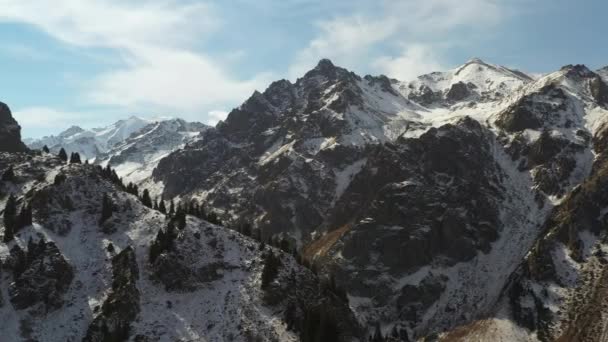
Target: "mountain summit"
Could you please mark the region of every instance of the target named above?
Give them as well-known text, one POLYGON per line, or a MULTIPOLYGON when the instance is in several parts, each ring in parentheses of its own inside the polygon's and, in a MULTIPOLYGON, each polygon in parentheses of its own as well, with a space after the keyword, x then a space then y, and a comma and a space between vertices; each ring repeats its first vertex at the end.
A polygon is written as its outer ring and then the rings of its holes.
POLYGON ((63 139, 94 137, 119 140, 97 155, 96 166, 66 161, 44 152, 0 153, 0 206, 6 215, 0 252, 5 270, 0 285, 3 332, 12 340, 63 340, 108 341, 120 336, 137 341, 171 340, 240 341, 403 341, 422 340, 471 341, 602 341, 608 333, 605 323, 608 203, 608 89, 605 68, 595 72, 583 65, 569 65, 537 78, 516 70, 474 59, 454 69, 426 74, 406 83, 383 76, 360 76, 325 59, 295 82, 280 80, 254 93, 214 128, 177 119, 149 123, 128 135, 131 119, 101 130, 70 129, 63 139))
MULTIPOLYGON (((263 92, 257 92, 230 113, 224 122, 195 142, 161 160, 151 176, 166 197, 202 199, 206 207, 234 225, 249 223, 266 239, 280 239, 347 289, 355 312, 364 325, 373 326, 377 321, 418 338, 494 314, 500 315, 512 305, 505 289, 512 285, 512 276, 523 277, 520 284, 530 291, 540 284, 530 282, 518 269, 541 236, 552 226, 551 213, 569 198, 569 194, 595 172, 594 157, 607 126, 608 113, 604 98, 605 81, 584 66, 569 66, 538 79, 512 69, 475 59, 451 70, 423 75, 408 83, 381 76, 359 76, 324 59, 295 83, 276 81, 263 92)), ((563 322, 556 316, 546 316, 517 330, 521 320, 511 317, 513 324, 496 333, 507 334, 513 329, 524 335, 526 329, 559 336, 559 330, 547 331, 542 324, 563 322)), ((541 315, 545 309, 539 306, 524 315, 541 315)))

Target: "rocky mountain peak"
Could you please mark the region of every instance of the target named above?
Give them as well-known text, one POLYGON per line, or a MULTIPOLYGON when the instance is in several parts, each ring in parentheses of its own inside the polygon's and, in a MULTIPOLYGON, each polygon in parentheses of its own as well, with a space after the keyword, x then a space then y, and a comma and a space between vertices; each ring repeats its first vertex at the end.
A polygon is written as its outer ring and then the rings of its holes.
POLYGON ((9 107, 0 101, 0 152, 23 152, 28 150, 21 140, 21 128, 13 117, 9 107))
POLYGON ((597 77, 597 75, 586 66, 582 64, 578 64, 574 65, 570 64, 562 67, 560 70, 564 72, 565 77, 576 78, 590 78, 597 77))
POLYGON ((81 133, 85 131, 84 129, 78 126, 74 125, 64 131, 59 134, 60 137, 69 137, 79 133, 81 133))
MULTIPOLYGON (((360 79, 360 77, 353 73, 341 67, 335 65, 328 59, 321 59, 315 68, 309 71, 305 74, 303 79, 307 80, 321 78, 327 81, 334 81, 338 80, 345 81, 351 79, 360 79)), ((297 81, 300 82, 302 78, 297 81)))

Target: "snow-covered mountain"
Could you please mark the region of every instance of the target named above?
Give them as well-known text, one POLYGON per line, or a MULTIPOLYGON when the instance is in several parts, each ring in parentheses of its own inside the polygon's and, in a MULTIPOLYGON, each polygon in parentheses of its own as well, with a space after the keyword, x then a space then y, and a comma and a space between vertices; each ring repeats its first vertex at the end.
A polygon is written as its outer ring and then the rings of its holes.
POLYGON ((149 178, 159 161, 174 151, 197 140, 209 127, 203 124, 195 122, 187 122, 181 119, 169 119, 148 124, 141 129, 135 132, 129 137, 115 144, 106 152, 98 154, 95 163, 104 166, 111 165, 125 182, 141 183, 149 178))
POLYGON ((28 142, 28 146, 33 149, 40 149, 46 145, 51 151, 55 153, 64 148, 68 153, 77 152, 85 159, 94 159, 101 153, 106 152, 116 144, 123 141, 146 126, 154 122, 154 121, 133 116, 125 120, 120 120, 106 127, 86 130, 77 126, 73 126, 67 129, 56 136, 48 136, 28 142))
POLYGON ((436 72, 406 83, 383 76, 360 76, 324 60, 294 83, 284 80, 272 83, 264 92, 256 92, 214 128, 203 129, 179 121, 153 123, 97 157, 100 163, 112 165, 160 198, 200 203, 210 219, 217 215, 225 224, 289 250, 297 250, 297 260, 311 268, 332 286, 318 285, 318 279, 286 255, 280 254, 282 269, 273 283, 277 292, 259 291, 269 257, 258 250, 271 248, 191 216, 185 227, 152 264, 145 262, 155 243, 173 235, 157 232, 174 220, 144 206, 110 175, 93 165, 63 165, 55 157, 35 152, 0 155, 0 170, 7 174, 0 190, 0 207, 6 204, 9 191, 16 194, 19 203, 32 203, 35 223, 0 248, 5 267, 13 273, 4 275, 2 292, 10 295, 1 308, 10 336, 70 333, 94 340, 129 325, 133 340, 175 339, 198 340, 272 340, 333 341, 341 337, 320 337, 316 327, 338 332, 343 340, 354 340, 373 332, 375 341, 443 340, 448 341, 604 341, 608 335, 608 270, 607 196, 608 87, 605 68, 595 72, 582 65, 568 65, 552 73, 536 77, 474 59, 450 71, 436 72), (35 263, 19 260, 37 260, 39 247, 51 268, 44 274, 55 287, 35 286, 35 263), (100 222, 102 193, 112 194, 111 219, 100 222), (36 232, 54 244, 43 247, 25 246, 24 241, 36 232), (27 318, 49 309, 63 313, 34 323, 27 318), (26 307, 28 294, 39 291, 49 300, 26 307), (321 314, 316 310, 330 307, 338 310, 321 314), (70 327, 58 330, 47 329, 47 325, 70 327), (103 284, 90 279, 99 273, 103 284), (208 326, 194 319, 204 316, 208 326))
POLYGON ((55 154, 63 147, 68 153, 77 152, 85 159, 104 166, 110 164, 125 181, 129 182, 138 183, 148 178, 158 162, 163 157, 188 143, 196 140, 199 134, 208 128, 205 124, 194 122, 189 122, 179 119, 171 119, 149 120, 133 116, 125 120, 121 120, 107 127, 88 130, 83 129, 77 126, 72 126, 58 135, 27 142, 29 147, 33 149, 40 149, 45 145, 55 154))
MULTIPOLYGON (((334 276, 337 282, 347 288, 352 308, 363 325, 381 324, 385 331, 407 331, 409 335, 419 337, 450 331, 456 327, 498 314, 512 280, 538 239, 545 234, 551 215, 593 171, 598 156, 597 137, 603 136, 608 118, 608 87, 600 75, 581 65, 570 65, 541 77, 531 77, 521 72, 474 59, 453 70, 425 75, 411 82, 402 82, 382 76, 359 76, 324 60, 295 83, 283 80, 273 83, 263 93, 257 92, 200 140, 162 159, 152 176, 164 188, 164 197, 198 198, 228 222, 251 222, 266 237, 278 237, 299 248, 303 257, 334 276)), ((503 325, 501 334, 515 331, 526 338, 537 338, 538 326, 520 328, 516 319, 507 315, 513 325, 503 325)))
POLYGON ((212 224, 193 215, 167 214, 146 206, 145 196, 125 192, 124 184, 99 166, 90 164, 67 164, 54 155, 36 150, 20 153, 0 152, 0 206, 3 210, 2 237, 0 256, 3 271, 0 277, 0 330, 3 341, 310 341, 314 340, 349 341, 362 339, 363 333, 343 296, 289 254, 224 227, 212 224))

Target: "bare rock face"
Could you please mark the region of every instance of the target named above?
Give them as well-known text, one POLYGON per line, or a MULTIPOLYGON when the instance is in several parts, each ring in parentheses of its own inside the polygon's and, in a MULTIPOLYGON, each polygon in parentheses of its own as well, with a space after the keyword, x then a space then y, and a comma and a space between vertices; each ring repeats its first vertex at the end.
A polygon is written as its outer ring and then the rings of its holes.
POLYGON ((458 82, 458 83, 453 84, 449 90, 446 95, 446 99, 454 102, 461 101, 470 96, 471 94, 467 85, 468 84, 466 84, 462 82, 458 82))
POLYGON ((12 305, 19 310, 33 308, 36 313, 43 314, 61 308, 63 304, 63 295, 68 289, 74 276, 72 268, 54 243, 42 240, 38 243, 30 244, 26 253, 16 246, 11 250, 10 267, 13 272, 14 280, 9 287, 9 295, 12 305))
POLYGON ((24 152, 28 150, 21 140, 21 128, 12 116, 10 109, 6 104, 0 102, 0 152, 24 152))
POLYGON ((344 285, 352 296, 373 297, 378 306, 387 306, 386 314, 413 322, 421 319, 427 309, 443 293, 445 278, 429 278, 418 287, 407 286, 402 288, 391 282, 384 281, 388 276, 399 277, 404 274, 412 274, 426 265, 441 265, 447 267, 470 260, 480 253, 487 253, 502 229, 499 217, 499 204, 503 196, 502 182, 503 172, 492 156, 492 134, 473 119, 466 118, 454 124, 430 130, 418 139, 403 139, 394 144, 379 146, 360 173, 354 179, 326 223, 331 235, 334 230, 341 233, 337 239, 309 250, 307 254, 317 255, 334 272, 339 283, 344 285))
POLYGON ((130 335, 130 326, 137 316, 140 310, 139 304, 140 298, 140 294, 136 284, 139 274, 134 248, 129 246, 112 258, 113 279, 111 292, 102 307, 101 313, 93 321, 90 325, 83 341, 91 342, 104 341, 125 341, 129 339, 130 335))

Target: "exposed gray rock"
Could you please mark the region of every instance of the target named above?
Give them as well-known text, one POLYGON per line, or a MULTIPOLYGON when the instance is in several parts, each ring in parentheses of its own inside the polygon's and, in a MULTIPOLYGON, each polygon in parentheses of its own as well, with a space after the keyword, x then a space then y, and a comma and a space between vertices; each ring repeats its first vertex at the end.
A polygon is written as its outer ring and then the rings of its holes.
POLYGON ((466 84, 462 82, 458 82, 454 84, 453 84, 449 90, 446 95, 447 100, 455 102, 464 100, 465 99, 470 96, 470 92, 468 88, 467 84, 466 84))
POLYGON ((15 247, 11 251, 11 257, 9 263, 15 277, 9 288, 9 295, 11 302, 16 309, 21 310, 29 308, 34 308, 33 312, 43 314, 61 308, 64 300, 63 296, 68 289, 74 277, 72 268, 54 243, 40 240, 40 242, 29 247, 26 253, 15 247))
POLYGON ((10 109, 6 104, 0 102, 0 152, 24 152, 28 150, 21 140, 21 128, 12 116, 10 109))
POLYGON ((113 276, 112 289, 108 297, 104 302, 101 312, 91 323, 83 342, 127 341, 130 337, 130 325, 136 318, 140 310, 139 304, 140 298, 140 294, 136 284, 139 277, 139 273, 134 249, 129 246, 112 258, 112 264, 113 276))
POLYGON ((446 277, 442 276, 438 276, 430 274, 421 281, 419 285, 406 285, 401 289, 401 293, 397 299, 396 303, 400 318, 412 322, 418 322, 421 320, 422 316, 431 305, 438 300, 445 289, 446 277))

